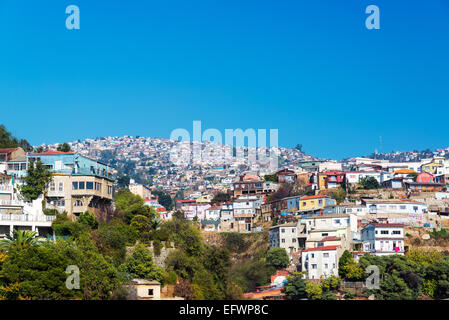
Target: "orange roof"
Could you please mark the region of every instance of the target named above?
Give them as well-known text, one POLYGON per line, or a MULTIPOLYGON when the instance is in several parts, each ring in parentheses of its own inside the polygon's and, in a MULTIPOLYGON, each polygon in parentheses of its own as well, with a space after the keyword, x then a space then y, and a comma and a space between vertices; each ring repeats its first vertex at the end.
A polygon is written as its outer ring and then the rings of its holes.
POLYGON ((282 293, 281 289, 273 289, 275 290, 270 290, 259 292, 254 292, 246 293, 243 295, 245 298, 258 299, 262 299, 266 297, 281 295, 282 293))
POLYGON ((405 174, 417 173, 413 170, 407 169, 400 169, 395 171, 394 172, 394 173, 405 174))

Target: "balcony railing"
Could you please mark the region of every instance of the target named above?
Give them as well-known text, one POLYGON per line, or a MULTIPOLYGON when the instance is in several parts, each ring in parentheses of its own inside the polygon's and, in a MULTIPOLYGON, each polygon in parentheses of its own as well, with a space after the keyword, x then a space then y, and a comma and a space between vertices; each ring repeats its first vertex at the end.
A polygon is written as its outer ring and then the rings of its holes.
POLYGON ((25 204, 25 202, 18 200, 0 200, 0 206, 24 206, 25 204))
POLYGON ((52 221, 57 217, 53 216, 44 216, 46 215, 37 216, 22 214, 0 214, 0 221, 11 221, 32 222, 50 222, 52 221))
POLYGON ((13 187, 9 185, 0 185, 0 191, 13 191, 13 187))

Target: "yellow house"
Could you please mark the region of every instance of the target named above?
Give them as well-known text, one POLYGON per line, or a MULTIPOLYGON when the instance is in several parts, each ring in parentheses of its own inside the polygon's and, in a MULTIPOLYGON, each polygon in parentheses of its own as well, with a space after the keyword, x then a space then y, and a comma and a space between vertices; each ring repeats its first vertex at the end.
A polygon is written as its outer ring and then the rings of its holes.
POLYGON ((333 199, 327 196, 321 195, 316 195, 312 196, 306 196, 299 199, 299 211, 311 211, 323 209, 326 207, 335 205, 336 201, 333 199))
POLYGON ((432 174, 438 173, 437 172, 437 168, 445 166, 444 165, 444 157, 434 157, 431 162, 425 163, 421 165, 421 170, 422 172, 426 172, 432 174))

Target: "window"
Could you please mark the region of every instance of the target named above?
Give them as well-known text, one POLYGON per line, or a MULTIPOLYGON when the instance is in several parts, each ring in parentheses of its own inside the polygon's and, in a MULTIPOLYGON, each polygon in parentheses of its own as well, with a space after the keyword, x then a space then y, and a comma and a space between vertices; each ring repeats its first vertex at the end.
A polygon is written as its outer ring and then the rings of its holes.
POLYGON ((72 189, 74 190, 78 190, 78 182, 72 182, 72 189))
POLYGON ((399 235, 401 234, 401 231, 399 230, 394 230, 393 229, 392 234, 399 235))
POLYGON ((79 182, 79 189, 85 189, 85 182, 83 181, 84 182, 79 182))
POLYGON ((148 294, 149 296, 153 296, 154 295, 153 291, 154 293, 153 289, 148 289, 148 294))
POLYGON ((312 266, 312 269, 317 269, 317 265, 315 264, 310 265, 312 266))
POLYGON ((328 264, 326 264, 324 265, 325 269, 328 269, 328 264))
POLYGON ((293 238, 292 241, 294 243, 296 243, 296 238, 293 238))
POLYGON ((284 233, 285 231, 284 227, 283 229, 282 227, 281 232, 284 233))
POLYGON ((323 257, 326 258, 330 257, 329 256, 329 253, 323 253, 323 257))
POLYGON ((93 188, 94 190, 93 182, 86 182, 86 189, 92 190, 93 188))
POLYGON ((389 234, 388 230, 381 230, 381 234, 389 234))
POLYGON ((336 219, 335 222, 336 224, 340 224, 340 219, 336 219))
POLYGON ((64 183, 63 182, 59 182, 58 186, 58 190, 61 192, 63 192, 64 188, 64 183))
POLYGON ((321 234, 323 237, 328 236, 328 233, 323 233, 321 234))
POLYGON ((83 204, 81 200, 76 200, 75 199, 74 206, 83 206, 83 204))
POLYGON ((293 227, 292 229, 292 233, 295 233, 295 229, 293 227))
POLYGON ((50 191, 55 191, 55 182, 53 181, 51 181, 49 185, 50 189, 50 191))
POLYGON ((312 258, 314 258, 314 254, 312 252, 311 257, 312 258))
POLYGON ((285 239, 282 239, 281 242, 284 243, 285 243, 285 239))

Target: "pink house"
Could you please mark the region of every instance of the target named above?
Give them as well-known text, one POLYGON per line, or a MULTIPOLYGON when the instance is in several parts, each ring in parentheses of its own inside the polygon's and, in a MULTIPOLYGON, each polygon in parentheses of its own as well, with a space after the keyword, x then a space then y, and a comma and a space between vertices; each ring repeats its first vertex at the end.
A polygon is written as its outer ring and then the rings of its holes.
POLYGON ((418 174, 416 181, 416 182, 421 183, 434 183, 434 176, 432 174, 425 172, 418 174))

